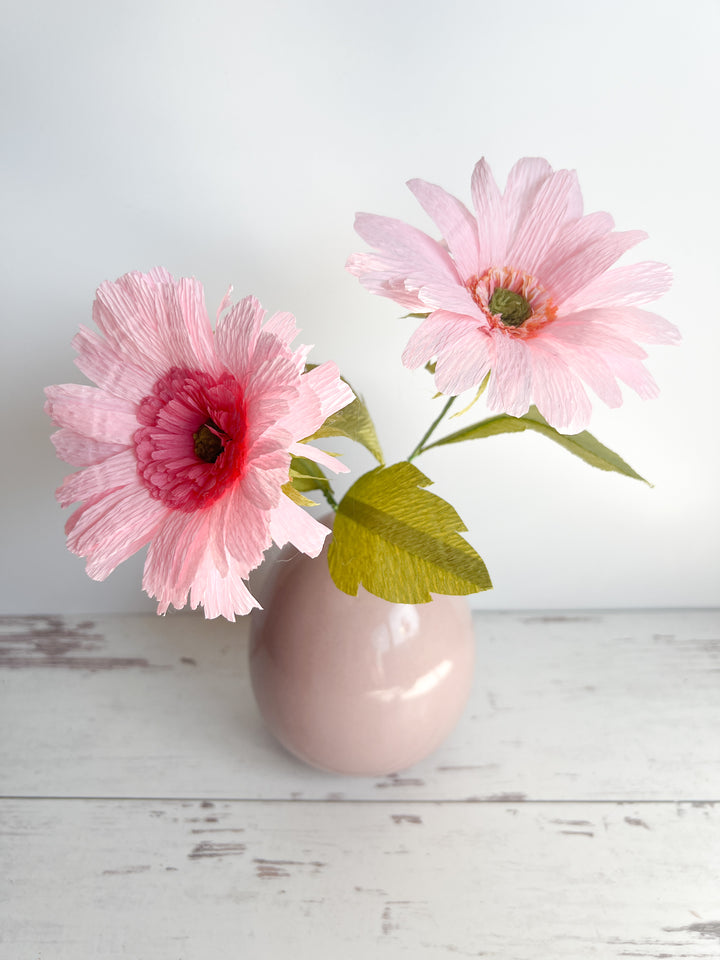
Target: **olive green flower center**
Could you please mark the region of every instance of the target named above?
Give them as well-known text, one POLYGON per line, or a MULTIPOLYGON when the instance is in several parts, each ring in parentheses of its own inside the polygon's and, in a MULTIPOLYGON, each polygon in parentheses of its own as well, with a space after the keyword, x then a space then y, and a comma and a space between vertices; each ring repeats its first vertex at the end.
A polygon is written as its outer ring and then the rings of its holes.
POLYGON ((512 327, 520 327, 530 316, 533 310, 527 300, 520 294, 501 287, 496 287, 487 305, 493 314, 499 315, 504 325, 512 327))

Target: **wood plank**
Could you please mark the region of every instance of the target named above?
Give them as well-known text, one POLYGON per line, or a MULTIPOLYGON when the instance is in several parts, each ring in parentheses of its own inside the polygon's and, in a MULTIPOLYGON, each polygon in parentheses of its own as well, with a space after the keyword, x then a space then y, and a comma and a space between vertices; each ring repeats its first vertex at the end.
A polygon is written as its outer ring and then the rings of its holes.
POLYGON ((445 799, 705 800, 720 799, 720 614, 719 610, 557 614, 476 614, 477 662, 474 694, 459 727, 439 751, 409 771, 383 778, 349 778, 320 773, 303 766, 278 747, 266 731, 254 705, 246 665, 247 626, 182 614, 165 618, 144 615, 103 617, 94 621, 62 617, 3 618, 0 642, 0 719, 6 732, 0 747, 0 793, 8 796, 186 797, 344 799, 445 799))
POLYGON ((502 960, 717 957, 720 949, 720 909, 717 853, 720 848, 720 808, 709 804, 496 804, 116 801, 1 801, 3 863, 0 872, 0 957, 4 960, 85 960, 124 956, 149 960, 216 960, 335 957, 362 960, 372 957, 479 957, 502 960))

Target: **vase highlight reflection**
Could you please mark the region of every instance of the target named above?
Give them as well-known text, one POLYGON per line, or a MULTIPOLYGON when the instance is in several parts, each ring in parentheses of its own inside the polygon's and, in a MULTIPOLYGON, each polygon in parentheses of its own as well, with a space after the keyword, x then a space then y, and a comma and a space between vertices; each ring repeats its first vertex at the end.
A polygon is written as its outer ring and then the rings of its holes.
POLYGON ((360 589, 356 598, 337 590, 327 569, 327 547, 313 560, 289 547, 281 552, 259 597, 264 609, 252 611, 249 670, 258 707, 270 731, 292 753, 312 766, 341 774, 384 775, 405 769, 431 753, 457 725, 473 682, 474 644, 469 606, 466 597, 439 596, 429 603, 414 605, 387 602, 360 589))

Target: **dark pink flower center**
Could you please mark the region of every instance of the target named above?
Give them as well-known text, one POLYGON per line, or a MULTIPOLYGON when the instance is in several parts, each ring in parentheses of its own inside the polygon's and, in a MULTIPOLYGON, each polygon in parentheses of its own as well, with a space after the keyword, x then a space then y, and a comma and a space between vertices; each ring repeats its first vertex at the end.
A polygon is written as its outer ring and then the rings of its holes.
POLYGON ((491 327, 502 329, 507 335, 525 338, 533 337, 544 326, 556 318, 557 309, 549 294, 531 275, 512 268, 490 268, 480 277, 471 278, 467 285, 475 301, 486 316, 491 327))
POLYGON ((152 496, 174 509, 189 512, 211 505, 242 477, 245 467, 246 412, 242 391, 238 382, 232 375, 213 376, 201 371, 173 368, 156 383, 151 394, 140 401, 137 416, 142 426, 135 432, 134 439, 139 474, 152 496))

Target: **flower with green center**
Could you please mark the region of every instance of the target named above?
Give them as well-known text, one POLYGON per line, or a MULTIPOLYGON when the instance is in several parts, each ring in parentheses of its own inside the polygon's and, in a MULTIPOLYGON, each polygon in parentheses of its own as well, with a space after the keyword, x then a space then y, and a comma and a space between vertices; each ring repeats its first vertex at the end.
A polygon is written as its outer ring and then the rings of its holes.
POLYGON ((625 383, 643 397, 655 397, 658 388, 642 362, 648 356, 639 343, 674 343, 680 338, 675 326, 641 306, 668 291, 671 271, 659 262, 613 267, 624 252, 646 237, 642 231, 616 232, 609 213, 583 215, 582 196, 574 171, 554 171, 545 160, 526 157, 513 166, 502 194, 484 159, 475 166, 471 183, 474 215, 457 199, 438 186, 417 179, 408 185, 442 234, 442 242, 399 220, 368 214, 357 214, 356 231, 374 250, 352 256, 347 265, 369 291, 392 299, 414 314, 428 314, 411 337, 402 358, 412 370, 435 360, 435 380, 438 391, 453 396, 480 385, 489 373, 486 398, 490 409, 521 417, 533 402, 553 427, 575 433, 586 427, 592 410, 586 386, 612 408, 622 403, 620 383, 625 383))

